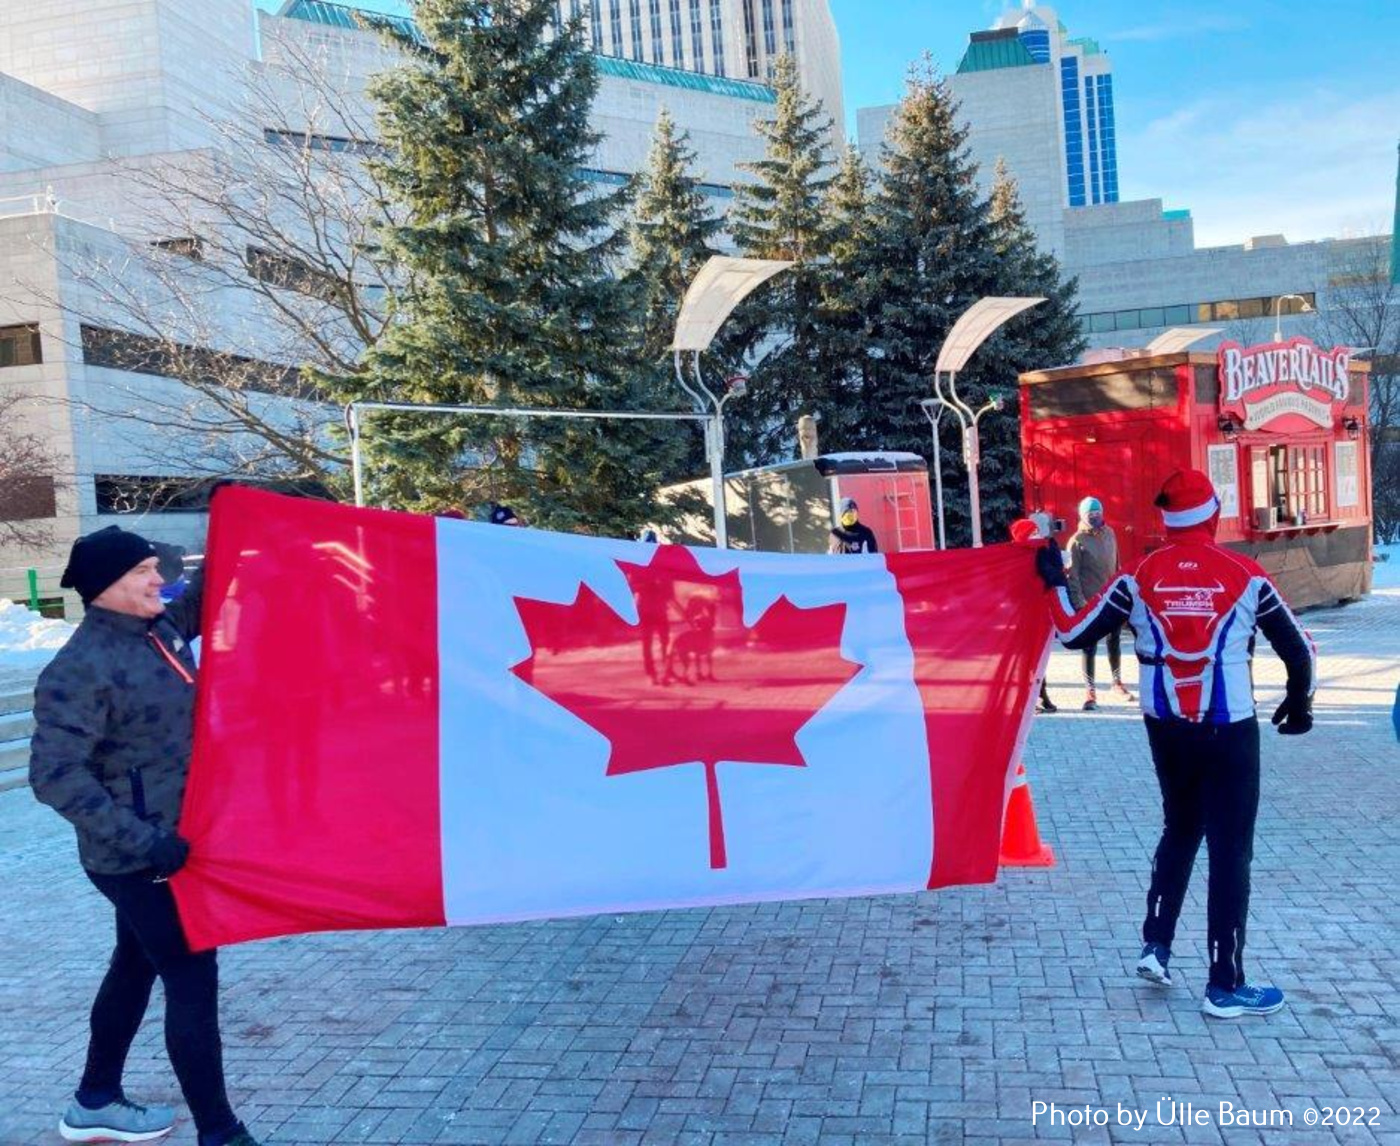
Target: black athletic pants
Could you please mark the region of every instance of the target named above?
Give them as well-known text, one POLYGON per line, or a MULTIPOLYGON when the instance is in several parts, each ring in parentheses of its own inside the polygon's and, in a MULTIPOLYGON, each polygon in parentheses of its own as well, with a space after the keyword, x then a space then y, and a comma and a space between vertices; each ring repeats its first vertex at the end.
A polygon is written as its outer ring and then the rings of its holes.
POLYGON ((145 1013, 154 981, 159 975, 165 991, 165 1039, 168 1055, 202 1141, 220 1141, 239 1127, 226 1097, 218 1016, 218 977, 215 951, 192 953, 188 947, 168 883, 154 882, 150 873, 110 875, 87 872, 91 881, 116 909, 116 946, 91 1011, 91 1036, 85 1070, 76 1098, 92 1110, 123 1096, 122 1077, 127 1055, 145 1013))
POLYGON ((1211 985, 1231 990, 1244 984, 1243 953, 1245 942, 1254 831, 1260 793, 1260 746, 1258 721, 1254 718, 1227 725, 1196 724, 1178 720, 1145 719, 1163 801, 1164 829, 1153 863, 1143 934, 1144 942, 1171 945, 1201 839, 1206 841, 1209 859, 1207 925, 1211 985))
MULTIPOLYGON (((1121 681, 1121 641, 1122 625, 1112 630, 1106 637, 1108 660, 1113 682, 1121 681)), ((1083 671, 1086 687, 1092 689, 1096 688, 1096 663, 1097 643, 1082 650, 1082 659, 1083 671)))

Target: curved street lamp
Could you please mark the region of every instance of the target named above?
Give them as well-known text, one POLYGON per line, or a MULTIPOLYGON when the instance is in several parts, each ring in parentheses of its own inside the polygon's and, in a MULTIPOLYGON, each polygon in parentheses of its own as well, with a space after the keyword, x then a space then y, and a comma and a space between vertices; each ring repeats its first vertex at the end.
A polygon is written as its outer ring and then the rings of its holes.
POLYGON ((1046 301, 1045 297, 988 297, 980 300, 967 310, 952 327, 941 348, 934 370, 935 400, 957 417, 962 434, 963 456, 969 475, 970 514, 974 549, 982 545, 978 467, 980 460, 979 422, 987 413, 1004 408, 1004 400, 996 395, 976 411, 956 392, 956 376, 977 349, 1003 324, 1024 311, 1046 301))
POLYGON ((757 260, 714 255, 701 268, 685 294, 678 314, 672 346, 677 381, 706 417, 706 445, 713 487, 715 536, 716 548, 728 548, 723 470, 724 440, 723 408, 730 399, 743 396, 747 381, 741 377, 728 379, 722 392, 718 393, 705 383, 700 366, 701 354, 709 348, 722 325, 742 301, 771 278, 794 265, 789 260, 757 260), (682 358, 686 352, 692 353, 691 378, 688 382, 682 358))
POLYGON ((1281 323, 1281 307, 1283 302, 1289 300, 1295 300, 1301 304, 1297 313, 1311 313, 1314 308, 1305 297, 1299 294, 1286 294, 1275 299, 1274 306, 1275 330, 1275 342, 1282 342, 1281 323))
POLYGON ((938 433, 939 424, 944 409, 937 398, 925 398, 918 403, 930 424, 933 449, 933 462, 936 496, 937 547, 940 551, 946 549, 945 522, 942 475, 941 477, 941 445, 938 433))

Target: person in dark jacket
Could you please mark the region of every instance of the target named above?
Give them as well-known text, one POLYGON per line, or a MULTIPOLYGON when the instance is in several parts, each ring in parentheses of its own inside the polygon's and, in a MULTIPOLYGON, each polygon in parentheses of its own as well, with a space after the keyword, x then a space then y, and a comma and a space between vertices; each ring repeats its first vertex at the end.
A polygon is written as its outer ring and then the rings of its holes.
POLYGON ((838 525, 831 529, 828 552, 832 554, 846 554, 879 553, 875 532, 859 520, 859 507, 854 499, 844 498, 840 505, 838 525))
POLYGON ((58 1130, 69 1141, 148 1141, 171 1131, 175 1110, 128 1100, 121 1085, 127 1053, 144 1016, 154 980, 160 977, 166 998, 165 1037, 169 1057, 195 1122, 200 1146, 257 1146, 233 1112, 226 1097, 218 1016, 216 954, 190 952, 167 880, 183 867, 190 849, 177 830, 192 745, 197 671, 189 643, 198 636, 204 579, 198 572, 177 602, 162 601, 158 550, 146 539, 113 526, 76 540, 60 584, 76 590, 87 608, 82 623, 37 680, 29 778, 34 795, 74 825, 81 864, 92 883, 115 909, 116 945, 91 1011, 90 1038, 84 1074, 58 1130))
POLYGON ((511 507, 497 503, 492 503, 489 512, 489 522, 494 525, 513 527, 525 527, 526 523, 523 519, 519 517, 511 507))

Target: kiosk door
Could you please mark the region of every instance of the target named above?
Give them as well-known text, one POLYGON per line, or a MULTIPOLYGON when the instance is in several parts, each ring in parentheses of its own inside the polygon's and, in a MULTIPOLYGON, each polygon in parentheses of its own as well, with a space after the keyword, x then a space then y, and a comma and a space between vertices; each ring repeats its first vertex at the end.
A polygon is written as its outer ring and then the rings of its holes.
POLYGON ((1117 534, 1120 562, 1125 566, 1133 563, 1147 552, 1161 544, 1162 539, 1144 512, 1148 508, 1141 494, 1143 463, 1140 439, 1101 441, 1077 444, 1075 448, 1075 476, 1077 497, 1097 496, 1104 505, 1107 521, 1117 534))

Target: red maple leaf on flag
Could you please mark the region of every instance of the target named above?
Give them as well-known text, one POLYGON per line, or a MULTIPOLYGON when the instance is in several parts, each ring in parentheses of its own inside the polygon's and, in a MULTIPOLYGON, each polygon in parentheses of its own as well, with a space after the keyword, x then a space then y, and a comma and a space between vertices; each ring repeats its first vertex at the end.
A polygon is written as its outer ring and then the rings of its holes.
POLYGON ((662 546, 647 565, 617 561, 637 604, 638 622, 628 622, 585 583, 569 605, 516 597, 516 605, 533 651, 511 671, 602 734, 612 746, 605 774, 612 776, 695 763, 705 766, 711 868, 728 866, 716 766, 721 762, 806 767, 795 735, 862 667, 841 656, 840 643, 846 610, 844 603, 803 609, 780 596, 751 627, 744 624, 742 591, 737 570, 715 576, 707 575, 685 547, 662 546))

